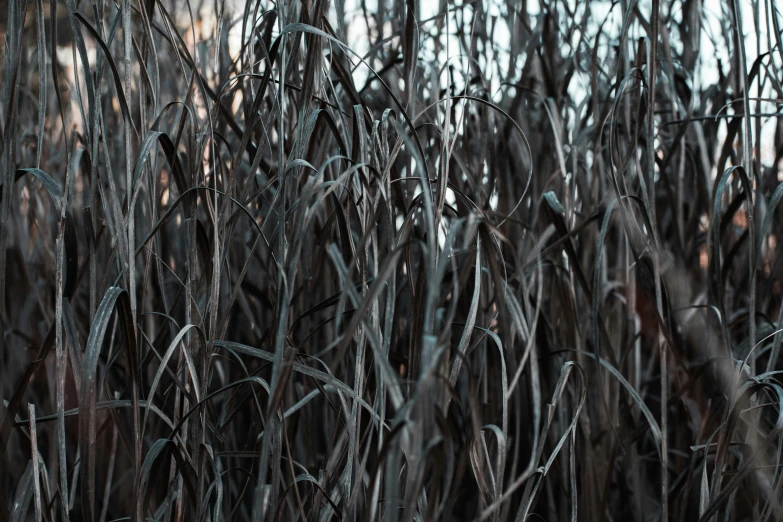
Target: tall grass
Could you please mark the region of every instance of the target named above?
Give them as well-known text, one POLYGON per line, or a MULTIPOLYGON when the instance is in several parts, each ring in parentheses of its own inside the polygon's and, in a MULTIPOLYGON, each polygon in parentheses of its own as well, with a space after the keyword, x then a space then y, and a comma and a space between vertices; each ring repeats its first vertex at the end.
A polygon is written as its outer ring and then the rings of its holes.
POLYGON ((204 2, 181 0, 8 1, 4 22, 0 234, 0 521, 269 521, 783 520, 783 390, 780 355, 783 314, 783 182, 783 12, 773 0, 495 1, 340 0, 204 2))

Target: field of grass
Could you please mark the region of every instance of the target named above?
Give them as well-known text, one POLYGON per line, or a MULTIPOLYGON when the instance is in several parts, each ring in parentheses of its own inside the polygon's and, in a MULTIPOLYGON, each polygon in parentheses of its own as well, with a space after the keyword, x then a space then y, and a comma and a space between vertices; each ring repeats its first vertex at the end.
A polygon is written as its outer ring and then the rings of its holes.
POLYGON ((420 522, 437 521, 783 521, 783 209, 783 12, 776 0, 214 0, 3 0, 0 120, 0 522, 208 521, 420 522))

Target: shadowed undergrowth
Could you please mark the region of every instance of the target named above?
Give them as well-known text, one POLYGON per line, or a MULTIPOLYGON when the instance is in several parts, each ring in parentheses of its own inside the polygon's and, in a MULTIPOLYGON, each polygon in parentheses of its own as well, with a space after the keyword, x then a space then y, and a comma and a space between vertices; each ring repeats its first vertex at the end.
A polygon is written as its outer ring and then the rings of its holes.
POLYGON ((279 521, 783 520, 783 387, 780 382, 783 260, 780 212, 783 147, 783 14, 771 0, 421 2, 413 0, 304 0, 192 3, 188 0, 49 0, 6 0, 4 25, 0 220, 0 521, 279 521))

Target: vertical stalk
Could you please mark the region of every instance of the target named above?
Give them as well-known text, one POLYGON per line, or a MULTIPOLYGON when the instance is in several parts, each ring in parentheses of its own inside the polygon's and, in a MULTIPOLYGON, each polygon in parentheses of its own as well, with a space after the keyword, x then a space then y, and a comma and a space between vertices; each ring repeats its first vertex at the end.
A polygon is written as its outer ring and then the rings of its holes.
MULTIPOLYGON (((650 55, 648 62, 648 71, 647 142, 647 169, 651 220, 654 247, 652 253, 655 284, 656 306, 659 314, 663 317, 660 258, 660 243, 658 238, 655 187, 655 93, 657 70, 657 48, 659 33, 659 0, 653 0, 652 5, 651 27, 652 29, 650 55)), ((667 522, 669 505, 668 498, 668 419, 667 414, 668 392, 668 347, 659 325, 657 339, 657 343, 660 353, 660 370, 661 438, 661 521, 667 522)))

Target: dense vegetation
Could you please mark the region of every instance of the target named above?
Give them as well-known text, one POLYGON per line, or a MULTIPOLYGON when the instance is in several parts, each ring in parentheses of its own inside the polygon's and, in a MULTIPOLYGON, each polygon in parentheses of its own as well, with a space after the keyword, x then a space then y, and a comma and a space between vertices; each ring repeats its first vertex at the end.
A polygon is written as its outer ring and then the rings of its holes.
POLYGON ((783 395, 781 350, 783 302, 783 183, 783 14, 774 0, 575 1, 263 0, 201 2, 197 0, 7 0, 4 5, 1 119, 0 290, 0 521, 279 521, 783 520, 783 395))

